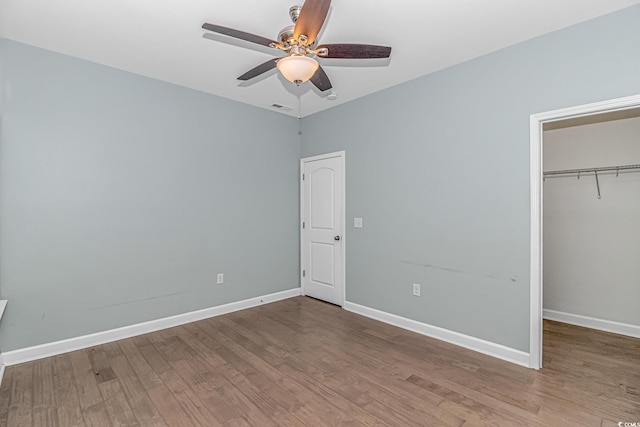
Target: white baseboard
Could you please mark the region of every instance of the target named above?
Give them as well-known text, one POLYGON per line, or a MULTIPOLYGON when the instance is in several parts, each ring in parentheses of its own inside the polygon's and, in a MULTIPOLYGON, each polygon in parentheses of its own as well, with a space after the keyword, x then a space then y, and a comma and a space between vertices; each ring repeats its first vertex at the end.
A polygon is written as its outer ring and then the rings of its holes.
MULTIPOLYGON (((2 380, 4 375, 5 369, 5 365, 4 363, 0 363, 0 385, 2 384, 2 380)), ((2 358, 2 353, 0 353, 0 361, 2 358)))
POLYGON ((628 324, 612 321, 595 318, 545 309, 543 311, 543 318, 546 319, 594 329, 617 334, 640 338, 640 326, 628 324))
POLYGON ((293 297, 300 295, 300 287, 279 292, 191 312, 106 331, 26 348, 4 352, 1 354, 0 369, 4 369, 4 365, 9 366, 86 348, 131 337, 148 333, 205 319, 293 297))
POLYGON ((503 345, 494 343, 435 326, 402 317, 375 309, 349 302, 345 302, 343 308, 349 311, 377 320, 424 335, 491 356, 513 363, 523 366, 529 367, 529 354, 503 345))

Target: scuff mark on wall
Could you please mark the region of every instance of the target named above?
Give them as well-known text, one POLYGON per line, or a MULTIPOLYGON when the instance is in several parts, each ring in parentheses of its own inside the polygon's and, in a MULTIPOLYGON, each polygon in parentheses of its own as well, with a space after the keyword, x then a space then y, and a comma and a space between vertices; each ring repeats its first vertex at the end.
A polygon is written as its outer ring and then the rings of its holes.
POLYGON ((123 306, 137 303, 150 301, 157 300, 164 298, 176 296, 188 293, 193 290, 187 290, 183 291, 144 298, 136 299, 99 306, 89 307, 82 311, 98 310, 113 307, 123 306))
POLYGON ((462 270, 449 267, 439 266, 434 265, 430 264, 417 263, 412 261, 404 260, 395 260, 398 262, 411 265, 448 272, 473 276, 478 276, 492 279, 501 280, 508 280, 512 282, 517 282, 518 277, 514 275, 507 276, 503 276, 495 274, 491 274, 472 272, 462 270))

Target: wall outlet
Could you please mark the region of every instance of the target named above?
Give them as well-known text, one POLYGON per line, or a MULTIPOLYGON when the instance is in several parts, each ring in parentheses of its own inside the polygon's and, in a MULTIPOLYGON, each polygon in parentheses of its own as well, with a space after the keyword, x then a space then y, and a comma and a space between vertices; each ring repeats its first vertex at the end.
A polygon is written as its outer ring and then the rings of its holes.
POLYGON ((363 218, 354 217, 354 228, 363 228, 363 218))
POLYGON ((413 287, 413 296, 421 296, 421 285, 419 284, 415 284, 414 282, 413 287))
POLYGON ((222 273, 218 273, 217 276, 217 284, 219 285, 224 283, 224 274, 222 273))

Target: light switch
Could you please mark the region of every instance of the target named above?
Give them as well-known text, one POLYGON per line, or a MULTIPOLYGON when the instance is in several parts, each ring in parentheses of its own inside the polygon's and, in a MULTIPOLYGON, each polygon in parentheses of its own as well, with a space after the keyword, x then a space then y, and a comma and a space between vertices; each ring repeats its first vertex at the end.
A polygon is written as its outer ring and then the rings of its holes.
POLYGON ((363 219, 361 218, 354 218, 354 228, 363 228, 363 219))

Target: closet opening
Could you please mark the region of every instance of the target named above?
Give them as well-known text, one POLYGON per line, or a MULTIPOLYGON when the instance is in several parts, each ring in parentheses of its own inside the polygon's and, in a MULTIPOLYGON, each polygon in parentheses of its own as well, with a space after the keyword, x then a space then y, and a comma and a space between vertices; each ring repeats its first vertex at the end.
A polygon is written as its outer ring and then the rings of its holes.
POLYGON ((543 278, 543 346, 547 351, 545 359, 551 367, 572 358, 587 363, 599 356, 615 357, 611 351, 633 345, 633 341, 609 334, 640 338, 640 206, 640 109, 629 109, 543 124, 543 278))
POLYGON ((567 361, 588 363, 604 356, 604 352, 627 346, 637 347, 640 334, 640 258, 640 95, 598 103, 531 115, 531 304, 530 367, 540 369, 543 364, 543 342, 545 342, 545 362, 567 361), (587 359, 581 362, 575 359, 577 354, 587 359), (574 348, 563 348, 567 342, 574 348))

